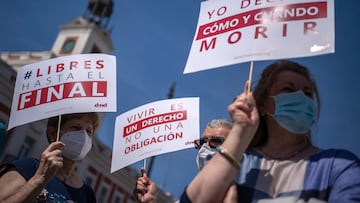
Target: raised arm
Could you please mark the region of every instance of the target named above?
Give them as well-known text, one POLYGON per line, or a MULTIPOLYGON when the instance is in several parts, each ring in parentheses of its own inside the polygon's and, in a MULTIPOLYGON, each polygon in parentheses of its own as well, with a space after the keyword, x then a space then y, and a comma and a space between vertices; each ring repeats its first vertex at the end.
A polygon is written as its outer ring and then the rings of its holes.
MULTIPOLYGON (((236 164, 230 161, 228 157, 224 156, 224 154, 216 153, 214 157, 209 162, 198 174, 188 186, 186 192, 192 203, 193 202, 222 202, 229 187, 233 182, 237 173, 236 164)), ((227 107, 233 121, 233 126, 227 138, 221 147, 238 162, 240 161, 243 154, 247 148, 254 136, 259 124, 259 117, 255 101, 251 93, 244 92, 240 95, 227 107)))
POLYGON ((64 146, 62 142, 54 142, 49 145, 46 150, 42 153, 39 167, 33 177, 31 177, 27 182, 25 179, 15 168, 12 168, 1 177, 0 178, 0 202, 8 203, 17 202, 34 202, 37 197, 41 192, 46 184, 53 178, 57 170, 62 167, 63 161, 62 154, 60 148, 64 146))

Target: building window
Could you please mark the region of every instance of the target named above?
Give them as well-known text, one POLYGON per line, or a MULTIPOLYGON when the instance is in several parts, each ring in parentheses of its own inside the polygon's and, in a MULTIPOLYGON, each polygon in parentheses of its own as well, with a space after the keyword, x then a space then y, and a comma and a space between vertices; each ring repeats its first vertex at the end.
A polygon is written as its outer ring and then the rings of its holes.
POLYGON ((85 181, 88 185, 92 186, 93 182, 93 179, 91 177, 87 176, 85 180, 85 181))
POLYGON ((114 199, 113 203, 118 203, 122 202, 122 198, 119 196, 115 196, 114 199))
POLYGON ((27 154, 28 156, 30 150, 33 146, 35 142, 35 140, 29 136, 26 136, 23 143, 17 156, 17 158, 20 158, 27 157, 27 154))
POLYGON ((98 199, 97 201, 100 203, 102 203, 106 202, 105 199, 106 201, 106 197, 108 192, 108 188, 104 186, 102 186, 99 192, 98 199))
POLYGON ((95 188, 96 181, 97 179, 97 175, 95 174, 98 174, 97 170, 94 168, 90 166, 89 166, 85 176, 85 182, 91 186, 93 188, 95 188))
POLYGON ((119 191, 117 191, 114 193, 114 197, 112 198, 112 202, 115 203, 120 203, 124 201, 124 194, 119 191))

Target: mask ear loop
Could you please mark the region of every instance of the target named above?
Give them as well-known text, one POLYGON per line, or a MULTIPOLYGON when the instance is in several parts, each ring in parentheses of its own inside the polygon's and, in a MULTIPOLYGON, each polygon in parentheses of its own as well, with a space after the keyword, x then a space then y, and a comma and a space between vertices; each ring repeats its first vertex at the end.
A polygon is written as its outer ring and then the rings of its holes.
POLYGON ((61 124, 61 115, 60 113, 58 120, 57 134, 56 142, 57 141, 59 141, 60 128, 61 124))

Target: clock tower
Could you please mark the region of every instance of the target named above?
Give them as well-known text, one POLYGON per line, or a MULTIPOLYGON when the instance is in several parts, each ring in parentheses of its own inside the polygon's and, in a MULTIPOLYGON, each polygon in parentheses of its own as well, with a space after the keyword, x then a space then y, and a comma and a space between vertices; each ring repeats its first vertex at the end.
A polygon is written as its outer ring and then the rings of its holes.
POLYGON ((60 56, 76 54, 89 53, 107 53, 111 52, 114 48, 111 40, 109 28, 108 30, 107 27, 109 21, 113 10, 113 0, 89 0, 89 2, 85 12, 83 16, 75 19, 67 23, 60 26, 60 31, 51 50, 56 56, 60 56))
MULTIPOLYGON (((24 65, 41 61, 56 57, 76 54, 99 53, 109 54, 114 49, 110 35, 110 32, 107 26, 113 11, 113 0, 89 0, 86 10, 83 16, 76 18, 69 22, 60 26, 60 30, 54 43, 51 50, 37 52, 33 51, 15 52, 0 52, 0 84, 2 92, 0 92, 0 121, 6 123, 11 110, 11 98, 15 83, 16 71, 24 65)), ((89 184, 95 192, 98 202, 116 202, 131 203, 136 202, 136 198, 133 194, 134 185, 139 175, 136 169, 130 166, 113 173, 109 173, 111 164, 111 158, 112 150, 103 143, 97 136, 97 131, 92 143, 92 149, 89 153, 86 158, 80 161, 76 169, 81 178, 89 184)), ((43 119, 38 121, 19 126, 10 130, 7 134, 3 151, 0 151, 0 163, 24 157, 34 157, 39 158, 43 150, 47 147, 46 130, 47 120, 43 119)), ((158 188, 157 202, 174 202, 172 195, 158 188)), ((100 124, 105 113, 99 111, 100 124)))

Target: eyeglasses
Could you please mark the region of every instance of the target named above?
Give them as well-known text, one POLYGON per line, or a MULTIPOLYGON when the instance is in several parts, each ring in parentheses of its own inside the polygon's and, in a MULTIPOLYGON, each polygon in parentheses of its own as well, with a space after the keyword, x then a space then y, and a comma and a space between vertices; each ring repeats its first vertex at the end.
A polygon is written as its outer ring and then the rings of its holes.
POLYGON ((208 143, 211 148, 215 148, 223 143, 225 139, 222 137, 213 137, 209 138, 202 138, 194 140, 195 148, 195 149, 199 149, 201 148, 203 144, 208 143))

